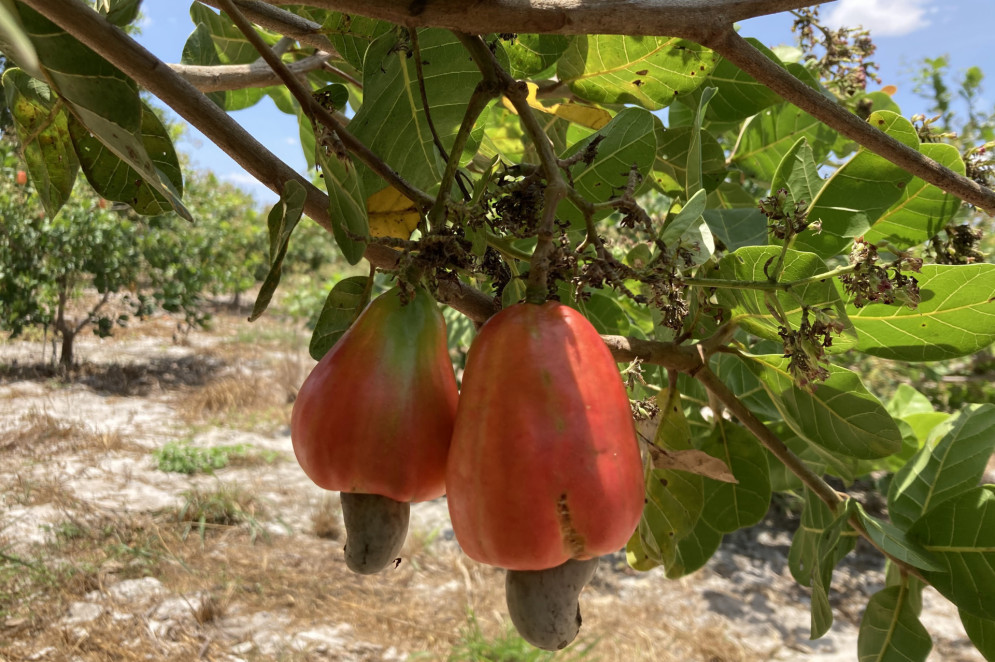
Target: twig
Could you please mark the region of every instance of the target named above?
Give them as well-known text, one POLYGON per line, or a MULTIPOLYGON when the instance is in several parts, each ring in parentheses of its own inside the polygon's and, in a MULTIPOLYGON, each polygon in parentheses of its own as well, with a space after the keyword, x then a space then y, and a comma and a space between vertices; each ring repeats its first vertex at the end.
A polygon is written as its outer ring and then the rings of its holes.
POLYGON ((416 74, 424 115, 436 148, 444 161, 449 162, 449 156, 438 134, 431 116, 430 107, 425 84, 423 63, 420 51, 417 33, 417 29, 411 29, 409 35, 411 40, 412 54, 415 62, 416 74))
MULTIPOLYGON (((459 181, 456 177, 458 171, 461 155, 479 116, 486 108, 490 101, 499 94, 495 81, 483 79, 477 85, 468 102, 464 116, 446 163, 446 167, 440 181, 440 188, 433 205, 428 215, 428 226, 433 229, 443 224, 446 204, 453 181, 459 181)), ((465 196, 469 197, 468 193, 459 183, 465 196)))

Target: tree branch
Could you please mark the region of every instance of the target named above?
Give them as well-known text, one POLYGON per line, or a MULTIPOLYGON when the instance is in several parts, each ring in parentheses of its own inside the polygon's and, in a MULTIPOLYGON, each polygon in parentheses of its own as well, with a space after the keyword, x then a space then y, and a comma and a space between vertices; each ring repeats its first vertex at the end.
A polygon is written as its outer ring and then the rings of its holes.
MULTIPOLYGON (((308 5, 381 19, 409 27, 441 27, 463 32, 480 34, 499 33, 619 34, 629 35, 701 37, 742 20, 817 4, 811 0, 491 0, 472 2, 460 0, 308 0, 308 5)), ((291 0, 276 0, 275 4, 291 4, 291 0)))
MULTIPOLYGON (((171 69, 202 92, 226 91, 254 87, 265 87, 282 83, 280 79, 272 69, 265 62, 257 61, 250 64, 232 65, 200 65, 168 64, 171 69)), ((330 55, 326 53, 320 53, 297 61, 285 63, 287 68, 295 75, 304 74, 323 67, 330 55)))
MULTIPOLYGON (((324 33, 322 26, 314 22, 260 0, 235 0, 235 4, 244 15, 258 25, 293 38, 302 43, 328 53, 336 53, 334 47, 324 33)), ((197 0, 202 4, 221 9, 219 0, 197 0)))
POLYGON ((985 211, 990 215, 995 215, 995 192, 949 169, 889 136, 853 114, 840 105, 829 100, 765 56, 729 27, 701 42, 725 58, 794 105, 815 117, 828 126, 917 177, 985 211))

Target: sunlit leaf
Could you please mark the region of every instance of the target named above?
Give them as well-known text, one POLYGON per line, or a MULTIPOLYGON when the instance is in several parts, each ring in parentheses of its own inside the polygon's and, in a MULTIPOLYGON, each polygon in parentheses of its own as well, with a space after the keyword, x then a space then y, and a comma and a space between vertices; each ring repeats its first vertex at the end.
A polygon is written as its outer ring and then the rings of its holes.
POLYGON ((919 274, 910 274, 918 280, 921 301, 915 310, 899 305, 869 304, 857 310, 850 302, 846 307, 850 318, 859 335, 857 349, 871 355, 898 361, 939 361, 968 355, 995 343, 995 264, 973 264, 969 265, 924 265, 919 274))
POLYGON ((309 352, 312 358, 319 360, 329 351, 350 326, 369 301, 371 292, 369 285, 369 278, 365 276, 353 276, 338 281, 329 292, 318 318, 309 345, 309 352))
POLYGON ((701 45, 679 38, 609 35, 580 35, 575 37, 558 62, 557 75, 577 96, 590 101, 608 104, 633 103, 650 110, 657 110, 670 104, 677 95, 691 91, 702 84, 717 62, 717 56, 701 45))
POLYGON ((909 593, 905 586, 892 586, 879 591, 870 598, 861 619, 857 644, 858 662, 924 662, 932 647, 932 640, 910 604, 909 593))

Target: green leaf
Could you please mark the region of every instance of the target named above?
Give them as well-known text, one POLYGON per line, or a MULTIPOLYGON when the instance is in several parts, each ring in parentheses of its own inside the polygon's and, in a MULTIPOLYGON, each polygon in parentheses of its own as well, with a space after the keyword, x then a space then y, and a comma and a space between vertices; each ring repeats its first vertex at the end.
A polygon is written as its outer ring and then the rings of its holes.
MULTIPOLYGON (((160 188, 152 185, 75 119, 70 119, 69 128, 82 169, 91 185, 98 194, 107 199, 128 204, 139 214, 152 216, 168 212, 172 207, 170 200, 162 194, 160 188)), ((183 184, 179 161, 166 127, 151 108, 142 103, 141 141, 145 151, 162 180, 168 182, 172 191, 181 192, 183 184)))
POLYGON ((917 276, 922 301, 915 310, 896 305, 870 304, 858 309, 849 302, 846 307, 850 319, 859 334, 857 349, 871 355, 896 361, 939 361, 972 354, 995 342, 995 264, 973 264, 969 265, 924 265, 917 276))
POLYGON ((909 593, 905 586, 893 586, 878 591, 869 600, 861 620, 857 644, 859 662, 921 662, 925 661, 932 647, 932 640, 920 621, 909 600, 909 593))
POLYGON ((708 209, 703 214, 703 218, 712 232, 728 250, 734 251, 745 246, 754 246, 766 243, 767 231, 767 218, 756 208, 738 208, 736 209, 708 209))
POLYGON ((706 453, 722 460, 730 469, 739 483, 728 483, 706 478, 706 497, 702 515, 709 526, 724 534, 753 525, 761 520, 768 513, 771 496, 771 489, 768 464, 762 446, 753 435, 738 425, 719 420, 714 434, 700 449, 706 453))
POLYGON ((291 234, 301 218, 307 194, 302 184, 294 180, 288 180, 285 184, 280 200, 272 207, 267 220, 269 230, 270 250, 270 268, 257 296, 249 322, 259 318, 268 306, 281 279, 283 262, 287 251, 291 234))
POLYGON ((630 327, 630 322, 624 311, 616 299, 605 293, 597 291, 592 291, 588 300, 582 303, 581 310, 588 319, 595 327, 600 334, 621 335, 628 335, 630 327))
MULTIPOLYGON (((205 66, 216 66, 221 64, 210 30, 205 23, 198 23, 193 31, 187 39, 184 45, 181 56, 181 63, 185 64, 205 66)), ((218 106, 223 109, 227 109, 227 91, 222 91, 206 92, 207 97, 218 106)))
POLYGON ((97 140, 137 173, 140 178, 166 200, 177 213, 189 220, 193 219, 180 201, 180 194, 166 173, 160 172, 154 159, 150 157, 143 142, 144 112, 135 82, 46 18, 20 3, 18 9, 26 30, 31 37, 49 83, 67 104, 70 110, 97 140))
MULTIPOLYGON (((781 97, 727 60, 721 60, 708 78, 707 84, 717 86, 718 93, 708 110, 708 118, 721 122, 739 121, 754 115, 764 109, 781 101, 781 97)), ((746 38, 753 46, 771 60, 780 65, 780 59, 757 39, 746 38)))
POLYGON ((859 502, 853 501, 851 505, 851 512, 855 513, 866 531, 870 540, 880 549, 894 558, 907 564, 923 570, 940 571, 944 569, 931 554, 916 542, 909 539, 905 532, 890 522, 873 517, 868 514, 859 502))
MULTIPOLYGON (((887 240, 898 249, 908 249, 923 243, 939 232, 961 207, 961 200, 918 178, 912 178, 904 188, 900 197, 872 226, 864 235, 864 240, 872 244, 887 240)), ((952 145, 940 143, 924 143, 919 147, 922 154, 961 175, 965 175, 965 165, 957 148, 952 145)))
POLYGON ((713 135, 705 130, 699 131, 697 140, 693 140, 694 130, 691 126, 668 129, 658 122, 655 127, 655 132, 657 147, 651 175, 651 182, 654 187, 671 196, 682 196, 686 194, 689 178, 688 174, 691 148, 693 143, 700 144, 702 180, 705 190, 710 191, 716 189, 725 178, 726 172, 725 156, 722 148, 713 135))
POLYGON ((942 572, 924 572, 925 576, 938 591, 965 612, 986 619, 995 619, 995 484, 976 487, 944 501, 927 512, 909 529, 909 537, 918 541, 933 554, 944 568, 942 572))
POLYGON ((29 76, 21 69, 12 68, 4 72, 2 79, 5 96, 31 179, 48 216, 54 217, 71 195, 78 171, 79 165, 69 133, 68 116, 62 103, 46 84, 29 76))
POLYGON ((333 150, 319 146, 316 157, 320 165, 329 197, 329 210, 336 242, 349 264, 357 264, 363 257, 366 247, 364 239, 370 235, 366 198, 356 167, 348 154, 339 154, 333 150))
POLYGON ((557 77, 582 99, 605 104, 637 104, 649 110, 658 110, 670 104, 674 98, 697 88, 715 67, 718 57, 708 49, 698 44, 678 38, 610 35, 580 35, 575 38, 558 62, 557 77))
POLYGON ((319 361, 335 344, 355 320, 358 315, 370 301, 370 279, 365 276, 353 276, 341 280, 334 285, 327 297, 317 320, 309 345, 309 352, 312 358, 319 361))
POLYGON ((553 66, 568 48, 572 40, 571 36, 552 34, 518 34, 513 43, 504 45, 509 58, 511 75, 517 79, 524 79, 533 78, 553 66))
POLYGON ((834 515, 821 500, 806 488, 804 493, 805 503, 799 528, 795 533, 789 553, 789 569, 798 583, 812 588, 811 605, 811 639, 818 639, 831 627, 833 616, 828 597, 834 567, 855 547, 856 539, 847 525, 847 510, 841 508, 839 514, 834 515))
POLYGON ((699 223, 705 209, 707 196, 704 190, 699 189, 695 194, 691 196, 679 212, 667 221, 659 235, 658 240, 668 246, 675 245, 679 242, 681 237, 694 225, 699 223))
MULTIPOLYGON (((194 25, 203 24, 208 30, 211 37, 215 44, 217 54, 221 64, 249 64, 259 59, 260 55, 248 39, 224 12, 217 12, 200 2, 192 2, 190 9, 190 16, 194 25)), ((272 46, 279 38, 264 31, 258 31, 265 42, 272 46)))
MULTIPOLYGON (((824 258, 838 254, 856 237, 865 234, 885 211, 901 198, 912 177, 907 171, 865 148, 861 148, 825 182, 809 208, 808 221, 821 221, 821 230, 809 229, 794 237, 791 246, 799 250, 814 252, 824 258)), ((919 138, 911 122, 890 110, 871 113, 868 123, 913 149, 919 149, 919 138)))
POLYGON ((702 568, 718 549, 723 539, 723 534, 717 531, 702 518, 695 525, 693 529, 678 541, 674 559, 666 569, 666 575, 668 579, 677 579, 702 568))
POLYGON ((787 424, 801 437, 831 452, 859 459, 873 459, 886 457, 900 450, 903 438, 896 424, 880 402, 866 390, 857 374, 841 367, 833 365, 829 367, 830 377, 812 392, 796 387, 788 369, 788 359, 777 355, 752 356, 744 355, 748 365, 758 377, 787 424))
POLYGON ((987 619, 979 617, 960 609, 959 614, 968 637, 985 659, 989 662, 995 662, 995 619, 987 619))
MULTIPOLYGON (((391 31, 373 41, 366 53, 363 74, 363 102, 349 124, 349 131, 414 186, 426 190, 438 185, 445 164, 435 145, 423 108, 415 64, 409 55, 410 45, 391 31)), ((418 31, 419 48, 422 56, 425 88, 433 124, 444 147, 450 149, 461 124, 466 106, 481 76, 479 71, 458 40, 448 30, 423 29, 418 31)), ((364 166, 359 170, 362 191, 377 192, 386 186, 380 177, 364 166)))
MULTIPOLYGON (((677 552, 677 542, 692 531, 701 514, 704 502, 702 476, 681 471, 665 469, 654 469, 649 464, 646 477, 646 504, 637 531, 641 539, 643 549, 651 560, 668 568, 674 563, 677 552)), ((672 450, 685 450, 691 448, 689 427, 681 406, 679 393, 665 389, 656 397, 662 414, 654 443, 661 448, 672 450)))
POLYGON ((110 22, 120 27, 125 27, 136 19, 139 15, 140 5, 142 0, 97 0, 96 9, 110 22))
MULTIPOLYGON (((792 328, 798 329, 802 321, 802 308, 800 302, 814 308, 832 308, 835 314, 846 326, 842 335, 834 336, 829 352, 838 352, 852 347, 857 341, 848 320, 843 302, 832 279, 821 279, 792 287, 790 292, 779 291, 775 295, 792 328)), ((759 337, 782 343, 779 332, 781 325, 767 306, 767 294, 764 290, 721 288, 716 293, 720 304, 730 309, 731 319, 759 337)), ((708 273, 709 277, 741 282, 745 281, 768 282, 766 270, 781 254, 781 246, 747 246, 723 257, 716 268, 708 273)), ((828 268, 822 259, 812 254, 789 250, 785 254, 781 283, 787 283, 807 279, 826 272, 828 268)))
POLYGON ((397 27, 386 21, 366 17, 356 14, 344 14, 335 12, 329 14, 326 21, 322 25, 339 54, 355 69, 361 72, 364 68, 365 56, 371 44, 378 38, 397 27))
POLYGON ((0 0, 0 40, 1 50, 10 56, 19 66, 33 75, 40 75, 40 64, 33 45, 24 30, 12 0, 0 0))
MULTIPOLYGON (((650 113, 640 108, 626 108, 617 114, 607 125, 591 136, 575 144, 563 154, 565 158, 582 151, 596 138, 600 139, 596 147, 596 156, 590 164, 581 163, 574 166, 572 173, 575 189, 589 202, 604 202, 610 199, 626 186, 630 171, 634 167, 641 173, 650 173, 656 152, 655 126, 660 121, 650 113)), ((584 224, 583 214, 573 203, 567 200, 559 205, 558 212, 577 226, 584 224)), ((607 215, 607 210, 599 215, 607 215)))
POLYGON ((823 180, 819 174, 812 148, 807 139, 802 136, 787 152, 779 163, 771 184, 771 194, 776 193, 779 189, 784 188, 789 192, 785 207, 790 209, 795 203, 811 204, 823 184, 823 180))
POLYGON ((829 153, 829 147, 833 144, 836 134, 819 120, 789 104, 782 104, 764 110, 749 120, 743 130, 739 145, 732 157, 733 162, 750 175, 762 181, 772 181, 775 172, 784 157, 800 138, 806 138, 812 149, 816 163, 821 163, 829 153))
POLYGON ((925 445, 892 479, 888 497, 889 516, 899 527, 907 528, 926 513, 948 500, 968 491, 979 483, 988 460, 995 448, 995 405, 968 405, 945 422, 935 427, 925 445))
POLYGON ((927 413, 931 413, 935 410, 928 398, 913 387, 907 384, 899 384, 888 403, 886 404, 886 408, 892 416, 902 418, 912 414, 927 413))
POLYGON ((691 140, 688 153, 687 166, 686 196, 689 200, 693 198, 695 194, 703 189, 704 181, 702 168, 704 160, 704 156, 702 148, 702 131, 705 113, 709 103, 716 93, 716 89, 712 87, 705 87, 701 92, 697 111, 692 125, 691 140))

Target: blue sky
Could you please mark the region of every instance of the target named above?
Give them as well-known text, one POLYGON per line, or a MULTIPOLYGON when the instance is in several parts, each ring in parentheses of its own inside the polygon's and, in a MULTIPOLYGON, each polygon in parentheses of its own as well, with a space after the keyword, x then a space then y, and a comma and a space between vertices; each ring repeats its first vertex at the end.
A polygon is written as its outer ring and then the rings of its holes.
MULTIPOLYGON (((949 56, 952 71, 957 72, 979 65, 987 74, 984 98, 990 107, 995 101, 995 57, 992 50, 992 39, 995 34, 995 0, 837 0, 822 6, 821 14, 828 23, 839 25, 863 25, 870 29, 878 49, 875 55, 883 85, 891 84, 899 87, 895 98, 907 116, 924 111, 925 104, 912 93, 912 73, 917 62, 926 57, 949 56)), ((145 18, 138 40, 165 62, 178 62, 184 42, 193 28, 188 12, 189 3, 172 0, 144 0, 142 7, 145 18)), ((285 162, 302 172, 305 167, 304 157, 298 144, 296 119, 278 111, 267 98, 252 108, 232 113, 233 117, 285 162)), ((224 153, 192 128, 178 147, 191 156, 195 167, 213 170, 219 177, 235 183, 253 194, 261 204, 271 204, 277 197, 249 176, 224 153)), ((741 35, 757 38, 770 46, 793 43, 790 16, 782 14, 752 19, 741 24, 741 35)))

